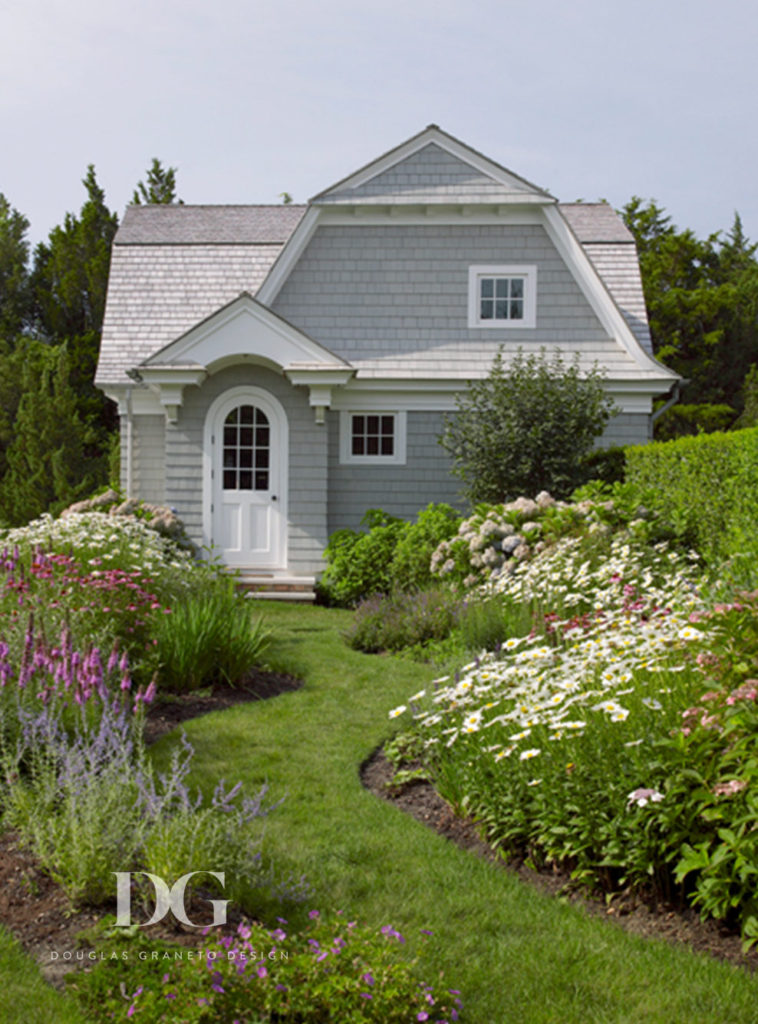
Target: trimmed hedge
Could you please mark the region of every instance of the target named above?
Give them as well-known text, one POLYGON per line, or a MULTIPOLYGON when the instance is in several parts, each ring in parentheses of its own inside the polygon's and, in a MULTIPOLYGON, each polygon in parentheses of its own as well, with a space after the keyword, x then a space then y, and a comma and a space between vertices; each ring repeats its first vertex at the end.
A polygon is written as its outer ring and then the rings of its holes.
POLYGON ((755 560, 758 553, 758 428, 681 438, 672 441, 626 448, 626 479, 638 489, 645 504, 660 514, 680 540, 691 545, 711 564, 741 556, 755 560))

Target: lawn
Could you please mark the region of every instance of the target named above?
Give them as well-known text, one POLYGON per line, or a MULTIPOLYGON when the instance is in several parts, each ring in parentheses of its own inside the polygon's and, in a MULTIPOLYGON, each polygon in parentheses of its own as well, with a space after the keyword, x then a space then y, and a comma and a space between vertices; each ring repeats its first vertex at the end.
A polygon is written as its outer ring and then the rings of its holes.
MULTIPOLYGON (((314 895, 299 911, 286 911, 292 925, 305 921, 309 909, 340 910, 376 928, 389 924, 406 936, 408 953, 420 955, 419 971, 426 981, 461 990, 464 1003, 463 1019, 473 1024, 606 1022, 758 1022, 758 983, 747 972, 660 942, 638 939, 563 902, 539 894, 508 873, 464 851, 361 788, 359 766, 394 729, 387 712, 432 679, 432 670, 397 657, 361 654, 344 645, 341 635, 352 615, 339 610, 272 603, 261 607, 276 638, 266 657, 269 667, 303 678, 303 688, 263 702, 246 704, 188 722, 185 729, 195 751, 191 780, 210 794, 220 778, 241 782, 251 794, 268 782, 272 797, 286 796, 283 804, 266 822, 265 844, 280 872, 308 876, 314 895)), ((42 1015, 53 1024, 81 1020, 69 998, 46 987, 31 962, 6 934, 0 940, 4 988, 2 1020, 31 1021, 42 1015)), ((176 737, 164 737, 152 751, 159 768, 168 761, 176 737)), ((264 907, 272 922, 281 907, 264 907)))
POLYGON ((278 637, 267 659, 272 668, 294 672, 305 680, 303 689, 260 704, 246 705, 188 723, 187 732, 196 751, 194 780, 210 788, 219 777, 239 779, 252 790, 267 781, 273 794, 286 794, 286 801, 267 825, 266 841, 280 867, 306 874, 316 891, 308 906, 339 908, 376 926, 390 924, 405 935, 412 950, 419 950, 421 928, 433 931, 433 942, 423 950, 423 974, 430 979, 443 970, 446 984, 463 991, 465 1019, 480 1024, 508 1022, 705 1022, 758 1021, 758 982, 746 972, 659 942, 638 939, 573 907, 537 893, 509 874, 464 852, 364 790, 359 782, 359 764, 393 731, 386 712, 431 679, 432 671, 398 658, 360 654, 345 647, 339 635, 349 621, 349 612, 270 604, 264 610, 278 637))

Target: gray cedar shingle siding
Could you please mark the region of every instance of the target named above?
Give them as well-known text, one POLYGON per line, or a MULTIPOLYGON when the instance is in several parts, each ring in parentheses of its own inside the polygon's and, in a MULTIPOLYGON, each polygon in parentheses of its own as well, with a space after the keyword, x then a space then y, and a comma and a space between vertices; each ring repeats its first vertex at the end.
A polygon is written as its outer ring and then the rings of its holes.
MULTIPOLYGON (((132 494, 137 494, 145 501, 163 505, 165 500, 165 461, 164 457, 165 435, 165 415, 135 415, 132 419, 132 494)), ((122 458, 121 463, 122 485, 126 491, 127 485, 126 477, 127 469, 126 461, 122 458)), ((122 444, 125 444, 126 417, 122 422, 122 444)))
POLYGON ((526 351, 560 347, 570 356, 578 350, 582 367, 590 368, 596 360, 614 377, 640 377, 640 368, 616 342, 609 338, 544 229, 539 225, 387 225, 325 226, 318 229, 272 305, 275 311, 359 369, 380 376, 468 379, 475 372, 486 374, 500 345, 506 345, 506 356, 521 347, 526 351), (488 264, 534 264, 538 267, 537 326, 535 330, 467 328, 469 265, 488 264))
POLYGON ((460 494, 461 482, 450 475, 450 458, 437 442, 443 427, 443 412, 407 412, 407 464, 397 466, 366 466, 339 463, 339 413, 331 412, 328 416, 329 446, 329 465, 328 528, 330 533, 343 526, 357 529, 367 508, 380 508, 396 516, 413 519, 421 508, 432 502, 447 502, 457 507, 463 507, 460 494))
POLYGON ((315 199, 317 205, 355 204, 370 204, 389 199, 398 204, 464 202, 499 202, 516 194, 534 191, 527 183, 514 178, 512 184, 506 185, 494 180, 435 144, 430 143, 416 153, 365 183, 352 188, 338 188, 315 199))

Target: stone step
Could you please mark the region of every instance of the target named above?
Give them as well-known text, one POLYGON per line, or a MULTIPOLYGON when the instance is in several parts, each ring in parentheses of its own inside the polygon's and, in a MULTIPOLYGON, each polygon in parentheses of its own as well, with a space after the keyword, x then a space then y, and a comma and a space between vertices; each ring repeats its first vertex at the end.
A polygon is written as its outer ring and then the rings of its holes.
POLYGON ((315 579, 311 577, 288 577, 271 574, 243 574, 238 577, 238 587, 245 592, 247 597, 257 599, 310 602, 315 601, 315 579))

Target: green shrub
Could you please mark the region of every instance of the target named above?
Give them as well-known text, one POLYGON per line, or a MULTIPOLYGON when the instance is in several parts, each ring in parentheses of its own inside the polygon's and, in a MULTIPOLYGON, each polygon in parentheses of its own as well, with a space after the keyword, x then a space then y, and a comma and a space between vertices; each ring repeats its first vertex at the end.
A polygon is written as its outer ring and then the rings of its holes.
POLYGON ((388 592, 390 588, 390 567, 399 538, 407 524, 403 520, 376 509, 366 511, 361 523, 368 531, 338 530, 331 536, 324 553, 328 566, 319 583, 319 597, 327 603, 346 606, 352 606, 363 597, 375 593, 388 592))
POLYGON ((454 537, 462 518, 449 504, 442 503, 429 505, 419 513, 415 523, 408 524, 398 539, 389 572, 392 589, 410 591, 428 586, 432 578, 430 565, 432 555, 442 541, 454 537))
POLYGON ((663 441, 675 439, 679 437, 727 430, 733 425, 736 417, 735 409, 725 404, 691 404, 677 403, 666 411, 655 423, 655 440, 663 441))
POLYGON ((434 588, 411 593, 399 591, 389 595, 376 595, 363 601, 356 610, 353 623, 344 637, 351 647, 369 653, 384 651, 397 651, 432 641, 445 639, 455 626, 460 610, 460 599, 446 589, 434 588))
POLYGON ((658 513, 682 542, 693 545, 712 565, 730 557, 745 564, 755 564, 758 553, 758 427, 747 430, 704 435, 627 449, 627 479, 634 486, 645 505, 658 513))
POLYGON ((598 480, 610 484, 623 481, 625 474, 625 448, 616 446, 606 448, 598 448, 585 455, 581 461, 582 474, 586 480, 598 480))
POLYGON ((506 367, 500 349, 487 379, 470 383, 467 393, 457 400, 457 413, 447 417, 440 443, 453 460, 452 472, 463 480, 466 497, 472 502, 499 502, 548 490, 556 497, 565 497, 585 479, 580 459, 590 451, 616 409, 605 392, 601 373, 596 367, 588 372, 580 371, 578 354, 571 365, 565 365, 558 349, 550 359, 544 349, 538 354, 524 355, 520 349, 506 367))
POLYGON ((366 530, 341 529, 332 534, 325 550, 328 567, 320 580, 318 590, 320 599, 329 604, 352 606, 362 599, 378 593, 386 594, 394 589, 413 590, 427 585, 431 577, 430 569, 431 555, 441 541, 456 532, 459 516, 448 504, 431 504, 420 512, 415 523, 410 523, 377 509, 368 510, 361 521, 366 530))
POLYGON ((260 617, 254 620, 250 602, 236 590, 232 578, 219 578, 208 580, 203 589, 194 589, 177 599, 172 606, 170 615, 162 615, 155 622, 153 634, 161 688, 179 692, 197 689, 217 681, 223 681, 233 685, 259 660, 268 643, 268 635, 260 617))

